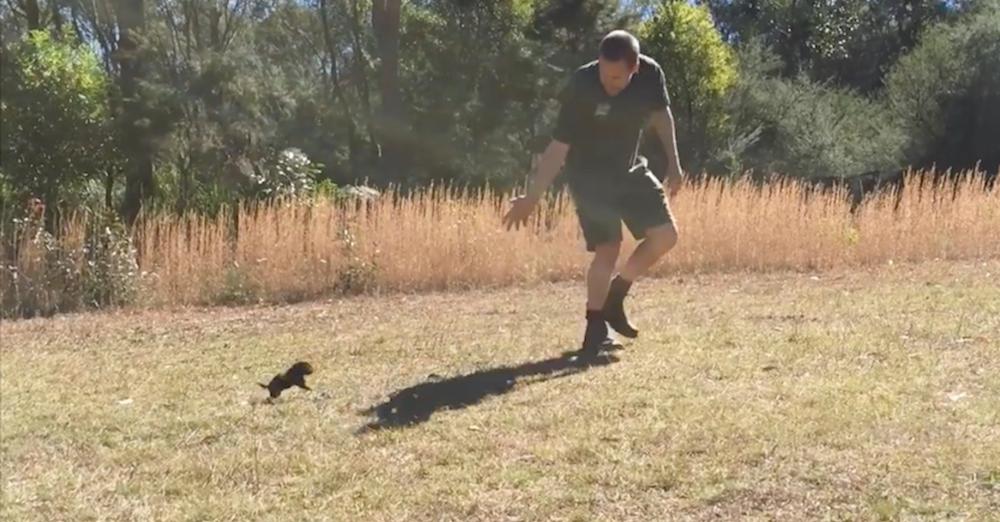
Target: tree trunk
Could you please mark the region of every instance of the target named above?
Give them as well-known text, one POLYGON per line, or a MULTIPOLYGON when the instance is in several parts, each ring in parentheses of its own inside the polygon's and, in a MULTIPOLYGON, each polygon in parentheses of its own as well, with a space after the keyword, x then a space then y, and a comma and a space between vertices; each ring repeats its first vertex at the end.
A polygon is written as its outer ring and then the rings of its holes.
POLYGON ((360 171, 360 146, 356 124, 340 83, 340 75, 337 58, 337 51, 333 36, 332 28, 329 22, 328 5, 328 0, 319 0, 319 12, 323 33, 323 37, 329 63, 329 68, 326 75, 331 89, 330 93, 334 101, 340 105, 347 119, 347 126, 349 158, 353 176, 360 171))
POLYGON ((25 0, 24 5, 23 5, 28 28, 29 31, 41 29, 41 11, 37 0, 25 0))
POLYGON ((127 223, 131 225, 137 217, 144 201, 152 195, 154 188, 152 157, 149 150, 145 132, 141 123, 143 109, 138 90, 138 82, 141 77, 141 60, 139 56, 139 46, 136 34, 142 31, 145 24, 143 0, 117 0, 115 5, 119 32, 118 50, 120 66, 119 83, 122 99, 122 110, 120 122, 121 141, 126 161, 125 173, 126 181, 122 213, 127 223))
POLYGON ((378 179, 383 182, 404 178, 403 168, 404 164, 403 147, 406 130, 399 80, 399 51, 401 0, 374 0, 372 6, 372 25, 380 60, 379 66, 378 83, 381 99, 381 106, 374 122, 381 149, 381 159, 378 179))
POLYGON ((56 34, 62 34, 63 20, 62 15, 60 11, 60 5, 59 0, 51 0, 50 5, 52 20, 52 24, 55 30, 56 34))
POLYGON ((350 26, 354 45, 354 70, 352 74, 356 79, 355 85, 362 103, 369 141, 369 149, 377 149, 378 142, 374 133, 372 120, 373 116, 366 60, 365 46, 362 39, 363 30, 362 25, 362 18, 359 5, 359 0, 352 0, 351 7, 351 22, 350 26))
POLYGON ((110 213, 114 208, 113 201, 114 179, 114 169, 108 169, 105 174, 105 202, 106 208, 110 213))

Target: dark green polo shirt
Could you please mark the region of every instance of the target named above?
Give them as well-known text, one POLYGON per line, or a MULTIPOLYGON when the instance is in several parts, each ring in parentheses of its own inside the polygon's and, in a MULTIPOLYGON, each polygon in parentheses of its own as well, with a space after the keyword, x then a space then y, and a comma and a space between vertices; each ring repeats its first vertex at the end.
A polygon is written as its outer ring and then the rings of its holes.
POLYGON ((639 68, 627 87, 615 96, 607 95, 600 81, 597 60, 577 68, 559 96, 561 105, 552 137, 556 140, 570 145, 565 167, 568 177, 610 177, 625 173, 639 162, 638 150, 644 128, 648 125, 652 112, 666 108, 670 102, 663 70, 651 57, 639 55, 639 68))

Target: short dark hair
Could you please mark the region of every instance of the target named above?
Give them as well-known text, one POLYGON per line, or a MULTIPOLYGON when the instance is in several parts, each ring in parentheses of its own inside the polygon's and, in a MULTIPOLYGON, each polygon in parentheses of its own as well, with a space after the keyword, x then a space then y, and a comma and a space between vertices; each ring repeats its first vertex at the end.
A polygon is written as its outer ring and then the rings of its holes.
POLYGON ((638 39, 627 31, 623 30, 614 30, 606 35, 601 41, 600 46, 600 56, 606 59, 615 62, 624 60, 629 67, 633 67, 638 61, 640 50, 638 39))

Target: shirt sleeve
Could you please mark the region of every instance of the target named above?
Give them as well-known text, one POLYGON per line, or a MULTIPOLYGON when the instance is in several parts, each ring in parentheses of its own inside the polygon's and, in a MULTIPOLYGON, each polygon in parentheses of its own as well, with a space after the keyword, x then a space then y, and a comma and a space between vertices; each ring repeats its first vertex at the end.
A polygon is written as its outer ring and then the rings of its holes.
POLYGON ((554 128, 552 132, 552 139, 567 144, 572 144, 575 137, 575 132, 578 128, 579 105, 578 101, 576 79, 574 75, 565 85, 558 96, 559 104, 559 109, 554 128))

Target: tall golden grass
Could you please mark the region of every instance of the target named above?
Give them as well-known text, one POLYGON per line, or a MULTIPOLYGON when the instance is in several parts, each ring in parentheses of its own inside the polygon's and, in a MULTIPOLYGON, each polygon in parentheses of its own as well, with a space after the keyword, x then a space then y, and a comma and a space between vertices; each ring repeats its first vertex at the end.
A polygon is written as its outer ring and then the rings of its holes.
MULTIPOLYGON (((527 228, 505 231, 499 222, 506 207, 505 195, 488 190, 474 192, 433 187, 404 197, 392 191, 369 203, 339 203, 326 199, 290 200, 224 212, 217 217, 161 215, 143 219, 135 232, 141 278, 139 295, 142 305, 212 304, 246 300, 272 302, 306 299, 343 292, 413 291, 496 286, 582 277, 588 261, 572 203, 564 193, 540 206, 527 228)), ((715 180, 688 185, 670 202, 680 234, 679 244, 653 271, 653 275, 712 271, 792 269, 821 269, 898 261, 1000 257, 1000 190, 983 191, 983 174, 967 176, 955 186, 918 181, 926 173, 910 173, 900 196, 887 192, 869 199, 852 214, 849 201, 842 193, 810 193, 800 184, 755 186, 752 182, 715 180)), ((78 241, 80 222, 70 221, 64 236, 66 241, 78 241)), ((622 263, 634 246, 627 232, 622 263)))

